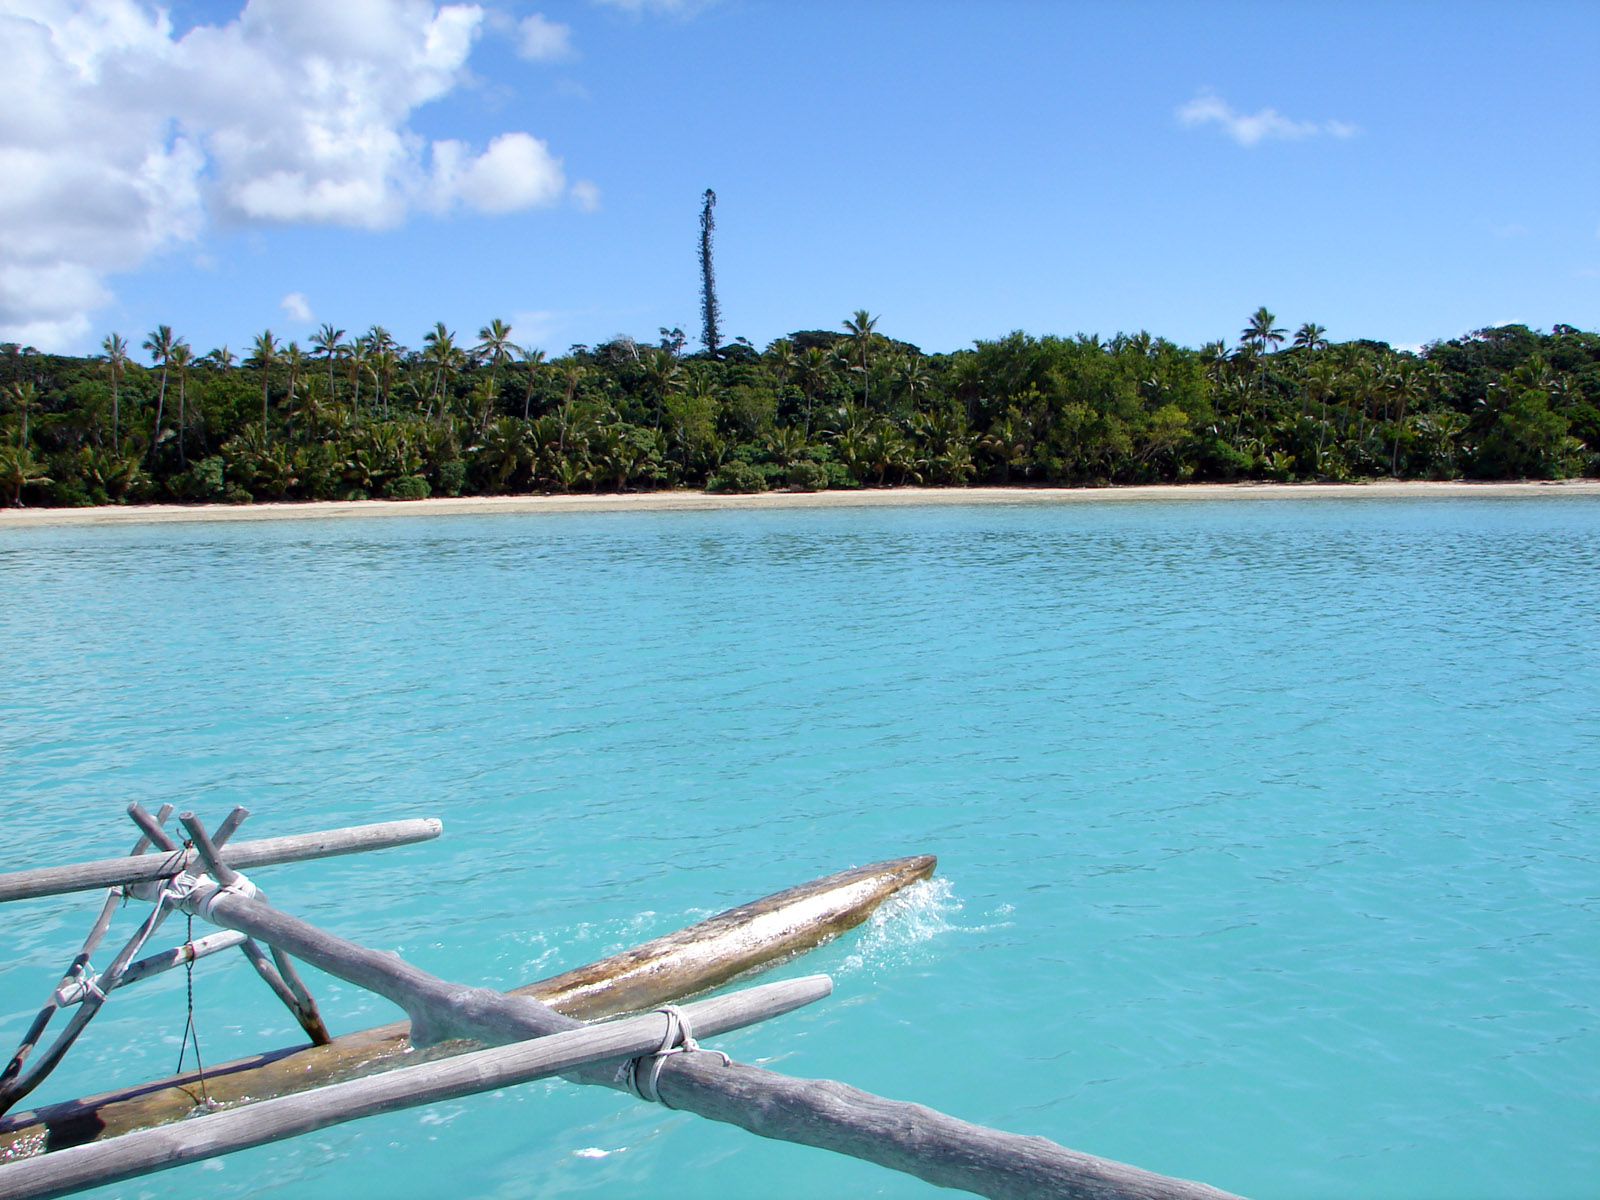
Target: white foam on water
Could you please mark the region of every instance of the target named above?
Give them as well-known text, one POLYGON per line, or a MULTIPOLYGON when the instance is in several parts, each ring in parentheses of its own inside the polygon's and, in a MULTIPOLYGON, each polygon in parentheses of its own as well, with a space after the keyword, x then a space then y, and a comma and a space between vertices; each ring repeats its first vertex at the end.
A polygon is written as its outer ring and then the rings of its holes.
MULTIPOLYGON (((855 950, 840 966, 841 973, 900 966, 917 959, 925 949, 941 939, 956 935, 985 932, 1010 925, 1009 921, 986 924, 969 924, 960 919, 966 908, 948 878, 940 877, 930 880, 920 880, 890 896, 869 918, 855 950)), ((1011 910, 1006 904, 992 914, 1002 916, 1011 910)))

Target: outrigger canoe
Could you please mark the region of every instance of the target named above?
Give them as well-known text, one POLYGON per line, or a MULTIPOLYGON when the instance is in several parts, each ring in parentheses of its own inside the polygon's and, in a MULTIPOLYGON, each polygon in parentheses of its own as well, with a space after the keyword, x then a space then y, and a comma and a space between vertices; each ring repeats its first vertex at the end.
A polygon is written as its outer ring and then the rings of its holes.
MULTIPOLYGON (((568 1016, 586 1021, 646 1010, 712 989, 750 972, 809 950, 865 921, 890 895, 934 873, 936 857, 922 854, 855 868, 770 895, 590 964, 513 990, 511 994, 530 996, 568 1016)), ((30 1156, 179 1120, 195 1111, 200 1076, 192 1072, 0 1117, 0 1160, 30 1156)), ((205 1091, 214 1103, 225 1105, 251 1098, 286 1095, 418 1061, 407 1049, 408 1022, 401 1021, 335 1037, 326 1045, 302 1045, 240 1059, 205 1070, 205 1091)), ((457 1041, 430 1049, 429 1057, 466 1052, 475 1044, 457 1041)))

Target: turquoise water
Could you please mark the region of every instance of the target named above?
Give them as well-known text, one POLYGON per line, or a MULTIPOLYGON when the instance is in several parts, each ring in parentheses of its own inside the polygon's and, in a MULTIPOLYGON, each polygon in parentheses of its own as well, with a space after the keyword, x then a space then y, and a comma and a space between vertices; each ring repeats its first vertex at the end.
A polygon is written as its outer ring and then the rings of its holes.
MULTIPOLYGON (((781 970, 832 972, 837 992, 817 1007, 719 1042, 739 1058, 824 1077, 1258 1197, 1571 1197, 1600 1195, 1599 876, 1600 501, 1560 496, 1534 499, 1370 499, 425 518, 11 530, 0 536, 0 757, 13 868, 127 849, 126 802, 254 811, 243 837, 419 814, 443 817, 446 837, 423 847, 258 872, 280 906, 450 977, 504 987, 575 965, 719 909, 843 867, 918 851, 940 855, 939 878, 861 929, 781 970)), ((886 1171, 558 1082, 366 1122, 94 1194, 135 1197, 199 1187, 224 1198, 948 1195, 886 1171)), ((40 1100, 165 1074, 176 1062, 184 982, 178 972, 116 996, 40 1100)), ((80 939, 95 902, 82 896, 8 906, 0 952, 0 1033, 11 1046, 80 939)), ((194 975, 202 1050, 213 1061, 298 1039, 241 958, 204 962, 194 975)), ((392 1007, 312 972, 309 979, 337 1031, 393 1018, 392 1007)))

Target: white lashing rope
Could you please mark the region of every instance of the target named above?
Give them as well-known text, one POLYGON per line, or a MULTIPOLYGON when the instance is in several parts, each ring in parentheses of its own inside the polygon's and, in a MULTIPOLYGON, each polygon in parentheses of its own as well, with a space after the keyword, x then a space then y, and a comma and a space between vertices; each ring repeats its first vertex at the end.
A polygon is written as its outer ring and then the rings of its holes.
MULTIPOLYGON (((228 896, 237 896, 247 899, 254 899, 258 893, 256 886, 242 874, 237 873, 234 882, 227 885, 217 885, 215 890, 201 900, 197 907, 199 915, 208 920, 213 920, 213 910, 218 900, 228 896)), ((200 876, 208 882, 213 882, 206 876, 200 876)))
POLYGON ((254 900, 258 893, 256 886, 243 874, 237 873, 233 883, 223 886, 206 873, 182 872, 170 879, 160 896, 177 908, 190 900, 199 892, 209 889, 195 904, 195 914, 214 923, 213 910, 219 899, 232 895, 254 900))
MULTIPOLYGON (((256 886, 242 874, 238 874, 233 885, 219 885, 209 874, 181 872, 169 879, 156 897, 158 907, 163 904, 177 909, 203 889, 213 889, 196 904, 196 912, 205 919, 212 920, 214 904, 226 895, 237 895, 251 900, 259 894, 256 886)), ((64 982, 52 996, 58 1007, 76 1003, 92 997, 103 1003, 107 998, 107 993, 102 987, 102 978, 86 960, 76 976, 64 982)), ((156 924, 153 912, 136 935, 125 957, 130 961, 141 951, 154 930, 156 924)))
MULTIPOLYGON (((669 1107, 659 1094, 657 1084, 661 1070, 669 1055, 696 1052, 702 1049, 693 1037, 692 1025, 688 1016, 674 1005, 665 1005, 655 1011, 662 1013, 667 1019, 666 1030, 657 1051, 629 1060, 624 1073, 623 1081, 628 1090, 641 1099, 669 1107)), ((709 1051, 721 1057, 724 1066, 730 1065, 731 1059, 722 1051, 709 1051)))

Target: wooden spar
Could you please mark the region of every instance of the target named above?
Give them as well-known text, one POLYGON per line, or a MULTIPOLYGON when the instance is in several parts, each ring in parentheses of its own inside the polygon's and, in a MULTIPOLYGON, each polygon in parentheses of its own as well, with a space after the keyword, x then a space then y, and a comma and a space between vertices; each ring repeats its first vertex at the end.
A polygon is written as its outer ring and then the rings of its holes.
MULTIPOLYGON (((662 1062, 658 1091, 668 1106, 744 1127, 766 1137, 817 1146, 912 1174, 934 1184, 962 1189, 999 1200, 1035 1200, 1039 1197, 1091 1197, 1100 1200, 1215 1200, 1226 1194, 1201 1184, 1166 1177, 1069 1150, 1043 1138, 1023 1137, 974 1125, 920 1106, 881 1098, 832 1082, 799 1079, 740 1064, 709 1063, 707 1055, 669 1055, 662 1062)), ((342 979, 387 998, 410 1013, 413 1039, 423 1045, 461 1036, 495 1045, 543 1036, 582 1025, 531 999, 450 983, 389 954, 358 945, 237 892, 206 883, 179 904, 220 926, 241 931, 342 979)), ((590 1066, 567 1074, 572 1081, 626 1090, 623 1072, 614 1066, 590 1066)))
MULTIPOLYGON (((934 873, 935 856, 921 855, 887 861, 834 874, 735 908, 600 961, 515 989, 513 994, 531 997, 570 1017, 589 1020, 648 1009, 698 993, 819 944, 861 923, 890 895, 934 873), (620 982, 614 991, 603 985, 612 977, 620 982)), ((0 1117, 0 1158, 19 1156, 46 1148, 51 1151, 183 1118, 195 1111, 198 1077, 192 1073, 0 1117)), ((206 1069, 207 1094, 222 1104, 246 1098, 283 1095, 396 1066, 403 1062, 408 1023, 401 1021, 336 1037, 329 1045, 284 1049, 206 1069)))
POLYGON ((845 1154, 918 1177, 936 1185, 1005 1200, 1241 1200, 1236 1196, 1202 1183, 1162 1175, 1067 1148, 1041 1137, 1019 1135, 963 1121, 919 1104, 889 1100, 834 1081, 797 1079, 737 1063, 725 1068, 702 1060, 708 1056, 688 1056, 663 1071, 657 1089, 667 1105, 736 1126, 761 1136, 845 1154))
MULTIPOLYGON (((89 970, 91 955, 99 946, 122 899, 116 891, 108 891, 96 920, 64 975, 56 991, 38 1013, 11 1059, 0 1073, 0 1104, 5 1104, 5 1095, 22 1070, 26 1060, 46 1030, 55 1013, 66 1002, 61 998, 70 987, 84 987, 89 970)), ((149 834, 142 834, 130 852, 133 857, 143 854, 150 844, 149 834)), ((155 820, 158 827, 170 814, 173 806, 163 803, 155 820)), ((95 990, 84 988, 83 999, 94 995, 100 982, 97 978, 95 990)), ((117 980, 111 980, 107 986, 114 987, 117 980)))
MULTIPOLYGON (((126 987, 143 979, 238 946, 249 939, 233 931, 220 931, 131 963, 118 979, 105 987, 107 991, 126 987)), ((92 994, 85 980, 74 979, 58 988, 53 999, 60 1008, 79 1003, 92 994)))
MULTIPOLYGON (((443 1101, 560 1074, 593 1064, 646 1056, 670 1036, 671 1026, 661 1014, 649 1014, 533 1039, 320 1088, 311 1094, 281 1097, 195 1117, 187 1121, 0 1167, 0 1194, 11 1200, 44 1200, 299 1135, 368 1116, 443 1101)), ((780 1015, 830 994, 831 982, 824 975, 767 984, 687 1005, 681 1010, 698 1036, 712 1036, 780 1015)))
MULTIPOLYGON (((119 985, 133 958, 171 911, 167 896, 157 896, 155 907, 134 937, 100 974, 87 974, 90 956, 110 924, 110 914, 126 894, 119 888, 107 888, 100 914, 60 985, 42 1009, 0 1076, 0 1112, 4 1112, 44 1081, 106 1002, 106 994, 119 985), (30 1066, 26 1062, 65 996, 75 988, 79 1007, 49 1047, 30 1066)), ((130 852, 137 857, 152 844, 165 851, 180 850, 162 828, 174 806, 166 805, 153 817, 137 801, 128 806, 128 814, 143 833, 130 852)), ((246 808, 234 808, 220 828, 214 844, 201 826, 197 836, 197 848, 207 865, 221 867, 215 856, 251 812, 246 808)), ((300 1020, 313 1042, 326 1042, 329 1034, 319 1020, 313 1024, 300 1020)), ((229 870, 225 879, 231 883, 239 877, 229 870)), ((189 962, 194 962, 194 947, 190 947, 189 962)), ((146 960, 141 966, 154 966, 154 960, 146 960)), ((195 821, 192 812, 186 821, 195 821)))
MULTIPOLYGON (((439 837, 443 825, 435 818, 394 821, 229 844, 225 861, 235 870, 406 845, 439 837)), ((153 881, 196 867, 201 856, 193 849, 180 852, 160 852, 135 858, 115 858, 0 874, 0 902, 49 896, 78 891, 153 881)))

